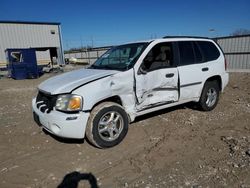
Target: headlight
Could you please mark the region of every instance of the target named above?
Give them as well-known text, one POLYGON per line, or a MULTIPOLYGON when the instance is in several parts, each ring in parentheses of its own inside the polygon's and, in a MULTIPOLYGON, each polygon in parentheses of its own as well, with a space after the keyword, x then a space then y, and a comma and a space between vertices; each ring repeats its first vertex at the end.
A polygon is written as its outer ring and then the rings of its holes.
POLYGON ((67 94, 65 95, 59 95, 57 99, 55 108, 58 110, 65 111, 77 111, 81 110, 83 105, 83 101, 82 97, 77 95, 71 94, 67 94))

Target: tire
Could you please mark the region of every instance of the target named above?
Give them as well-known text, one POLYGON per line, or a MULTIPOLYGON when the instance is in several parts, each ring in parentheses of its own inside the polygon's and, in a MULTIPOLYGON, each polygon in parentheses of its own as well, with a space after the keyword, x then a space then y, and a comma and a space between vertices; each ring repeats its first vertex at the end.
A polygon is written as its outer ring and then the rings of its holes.
POLYGON ((123 108, 123 107, 118 104, 111 102, 105 102, 95 106, 90 115, 86 129, 86 136, 89 142, 95 146, 99 148, 107 148, 112 147, 118 144, 123 140, 126 135, 128 131, 128 124, 129 122, 127 114, 123 108))
POLYGON ((199 103, 201 110, 205 111, 209 111, 213 110, 216 106, 218 102, 219 98, 219 93, 220 91, 219 86, 217 81, 207 81, 204 86, 200 99, 199 103))

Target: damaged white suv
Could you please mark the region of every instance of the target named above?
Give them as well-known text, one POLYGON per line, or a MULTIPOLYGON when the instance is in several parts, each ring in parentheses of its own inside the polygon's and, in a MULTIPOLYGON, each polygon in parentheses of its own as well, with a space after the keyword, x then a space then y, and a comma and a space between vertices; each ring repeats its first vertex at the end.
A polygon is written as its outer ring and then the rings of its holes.
POLYGON ((222 51, 216 43, 211 39, 195 37, 165 37, 167 38, 158 39, 142 42, 131 43, 114 47, 108 51, 91 66, 86 69, 81 69, 50 78, 39 85, 39 91, 37 97, 32 102, 34 118, 36 122, 49 132, 60 137, 81 139, 86 136, 89 141, 97 147, 104 148, 115 146, 123 140, 128 130, 128 124, 134 121, 135 117, 155 111, 181 104, 193 101, 198 103, 203 111, 208 111, 214 109, 217 104, 220 92, 223 91, 228 82, 228 74, 226 71, 226 62, 222 51))

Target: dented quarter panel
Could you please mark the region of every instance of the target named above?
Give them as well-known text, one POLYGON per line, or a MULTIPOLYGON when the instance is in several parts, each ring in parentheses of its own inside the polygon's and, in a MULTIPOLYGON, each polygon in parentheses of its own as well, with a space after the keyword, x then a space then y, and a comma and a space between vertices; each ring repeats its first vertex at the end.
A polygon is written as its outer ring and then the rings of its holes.
POLYGON ((112 93, 110 89, 111 78, 109 75, 108 77, 102 78, 98 80, 96 80, 80 87, 76 89, 71 93, 76 94, 77 94, 82 96, 84 101, 83 104, 83 111, 88 111, 92 109, 92 108, 97 102, 112 96, 112 93))
POLYGON ((110 87, 112 94, 112 96, 116 96, 116 95, 120 97, 122 101, 123 106, 129 115, 131 119, 134 119, 134 117, 133 117, 136 111, 135 107, 136 99, 134 91, 134 73, 133 69, 130 69, 130 70, 116 74, 111 76, 111 87, 110 87))
POLYGON ((122 102, 122 104, 128 114, 132 117, 135 112, 135 98, 133 88, 134 81, 133 74, 133 69, 131 69, 123 72, 119 72, 110 76, 97 80, 82 86, 73 91, 73 94, 77 94, 83 96, 84 101, 83 110, 83 111, 87 111, 93 109, 94 105, 101 101, 111 97, 114 96, 119 96, 122 102))

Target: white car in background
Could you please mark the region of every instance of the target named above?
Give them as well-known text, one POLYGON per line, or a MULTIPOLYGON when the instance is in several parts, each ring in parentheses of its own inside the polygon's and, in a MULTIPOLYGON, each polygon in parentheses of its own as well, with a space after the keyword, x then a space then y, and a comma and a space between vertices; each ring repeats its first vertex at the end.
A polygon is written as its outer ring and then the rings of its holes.
POLYGON ((209 111, 215 108, 219 99, 219 95, 224 89, 228 82, 229 77, 226 71, 226 62, 222 51, 216 43, 212 40, 207 38, 191 37, 165 37, 167 38, 158 39, 142 42, 131 43, 114 47, 108 51, 91 66, 86 69, 82 69, 66 73, 51 78, 45 81, 38 86, 39 91, 37 96, 32 102, 34 118, 38 124, 51 133, 60 137, 81 139, 85 137, 94 145, 101 148, 105 148, 114 146, 121 142, 127 133, 129 123, 134 121, 136 117, 142 115, 173 106, 193 101, 198 103, 203 111, 209 111))
POLYGON ((73 57, 70 57, 68 61, 70 62, 68 63, 76 63, 77 62, 77 58, 73 57))

